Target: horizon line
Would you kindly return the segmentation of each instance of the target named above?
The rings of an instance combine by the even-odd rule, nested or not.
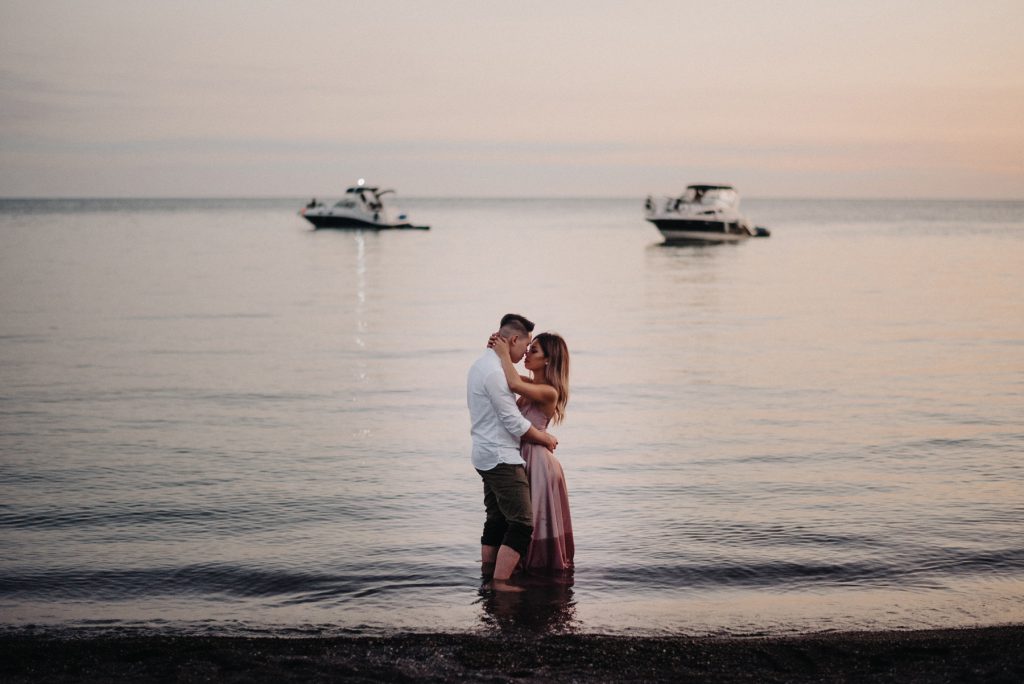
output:
[[[329,193],[307,193],[290,195],[63,195],[36,195],[0,196],[0,201],[123,200],[301,200],[307,197],[334,197]],[[897,196],[869,196],[863,195],[833,196],[755,195],[742,197],[744,201],[756,200],[811,201],[967,201],[1022,202],[1024,197],[964,196],[959,197]],[[662,193],[647,193],[643,195],[416,195],[399,195],[404,200],[624,200],[641,200],[648,196],[660,197],[675,196]]]

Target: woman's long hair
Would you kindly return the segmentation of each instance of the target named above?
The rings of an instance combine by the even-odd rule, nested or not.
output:
[[[539,345],[546,358],[546,364],[544,370],[544,381],[554,387],[558,394],[552,422],[558,425],[564,418],[565,410],[569,397],[569,351],[563,338],[556,333],[544,332],[537,335],[534,339]]]

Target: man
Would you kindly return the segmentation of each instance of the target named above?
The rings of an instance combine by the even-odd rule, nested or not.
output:
[[[493,565],[493,588],[498,591],[521,591],[508,581],[521,557],[528,550],[533,528],[529,482],[520,452],[520,438],[543,444],[553,451],[558,444],[554,436],[536,429],[519,411],[496,352],[488,348],[469,370],[467,385],[467,402],[471,418],[472,462],[483,481],[486,518],[481,539],[481,558],[485,572]],[[513,363],[519,363],[530,344],[534,323],[517,314],[506,314],[501,320],[498,334],[508,341],[509,355]]]

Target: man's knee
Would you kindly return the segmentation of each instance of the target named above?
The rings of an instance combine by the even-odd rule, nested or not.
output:
[[[482,546],[492,546],[496,547],[502,544],[509,526],[508,522],[503,517],[497,516],[488,516],[485,522],[481,539]]]
[[[525,556],[529,548],[533,529],[532,525],[525,524],[520,522],[509,522],[503,539],[502,544],[511,548],[517,552],[522,556]]]

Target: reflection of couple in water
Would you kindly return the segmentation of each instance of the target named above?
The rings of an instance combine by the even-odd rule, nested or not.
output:
[[[569,354],[564,340],[555,333],[542,333],[531,339],[534,323],[516,313],[503,316],[498,332],[492,335],[484,353],[468,371],[467,400],[471,418],[472,462],[482,478],[486,519],[483,529],[481,558],[485,577],[490,576],[493,589],[503,592],[522,592],[523,577],[534,575],[567,575],[573,568],[574,545],[566,484],[561,464],[553,455],[558,440],[545,430],[550,422],[561,422],[568,399]],[[520,376],[514,365],[525,357],[524,365],[531,376]]]

